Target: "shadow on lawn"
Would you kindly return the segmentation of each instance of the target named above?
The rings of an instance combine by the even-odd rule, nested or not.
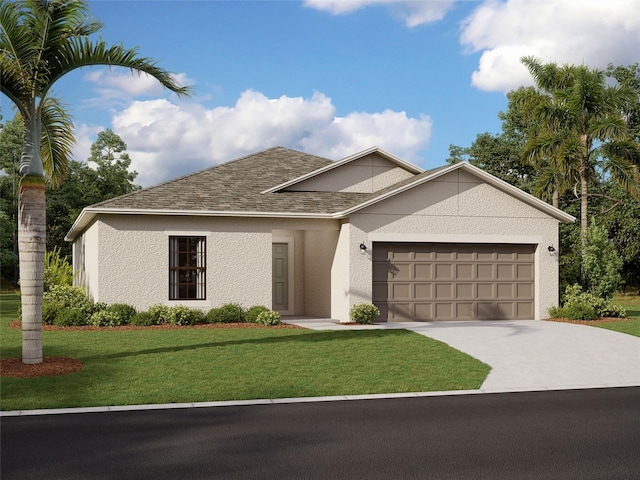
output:
[[[100,360],[124,358],[143,355],[169,353],[210,348],[233,346],[240,345],[263,344],[272,344],[298,342],[310,342],[314,343],[323,342],[333,342],[343,340],[366,340],[375,338],[397,336],[413,335],[413,333],[403,330],[377,330],[365,331],[359,330],[357,331],[328,331],[308,332],[292,334],[284,336],[270,336],[262,338],[232,339],[234,340],[208,342],[190,345],[180,345],[122,352],[110,354],[83,357],[83,360]]]

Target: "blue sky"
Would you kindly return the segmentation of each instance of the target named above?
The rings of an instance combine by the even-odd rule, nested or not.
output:
[[[531,82],[518,58],[529,54],[560,63],[582,63],[603,68],[609,63],[627,65],[638,61],[640,49],[640,3],[636,0],[611,0],[607,2],[587,0],[417,1],[384,0],[234,1],[174,1],[98,0],[89,2],[94,16],[105,24],[101,36],[108,42],[140,47],[140,54],[156,59],[182,81],[195,87],[193,99],[179,99],[164,90],[153,80],[132,76],[125,70],[96,67],[75,72],[59,82],[53,91],[67,103],[76,121],[76,160],[85,160],[99,130],[110,127],[124,139],[138,175],[137,182],[146,186],[280,144],[337,160],[375,145],[426,169],[444,164],[450,143],[468,147],[478,133],[500,131],[498,112],[507,106],[505,92]],[[0,98],[3,115],[9,116],[10,106],[5,96]]]

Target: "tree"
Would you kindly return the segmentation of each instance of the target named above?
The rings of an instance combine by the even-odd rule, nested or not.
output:
[[[19,175],[18,170],[23,140],[23,123],[20,116],[16,115],[13,120],[8,121],[0,126],[0,170],[4,173],[0,178],[0,215],[2,219],[0,239],[0,275],[17,285],[18,277],[17,210],[18,187]]]
[[[117,135],[109,129],[99,133],[98,137],[91,147],[91,154],[87,162],[70,161],[69,167],[69,173],[64,183],[55,188],[47,188],[47,252],[57,247],[63,256],[67,257],[71,256],[71,245],[63,240],[74,222],[84,207],[118,196],[133,192],[141,187],[134,184],[137,172],[128,170],[132,161],[126,151],[126,143]],[[90,167],[88,162],[93,162],[95,168]]]
[[[51,88],[61,77],[78,68],[96,65],[118,66],[145,73],[157,79],[163,86],[180,95],[189,95],[189,88],[178,84],[169,72],[157,66],[153,60],[137,56],[137,49],[125,49],[122,45],[108,46],[102,39],[94,40],[90,37],[101,30],[102,24],[90,18],[88,2],[80,0],[0,0],[0,91],[12,101],[24,120],[24,140],[19,171],[21,176],[19,187],[18,230],[22,311],[22,362],[32,364],[42,362],[41,326],[45,238],[46,234],[45,219],[46,204],[45,173],[53,184],[61,182],[67,172],[69,156],[73,142],[72,122],[60,101],[50,96]]]
[[[98,133],[97,140],[92,144],[89,162],[94,162],[97,166],[96,170],[98,178],[97,186],[102,200],[130,193],[141,188],[133,183],[137,176],[137,172],[128,170],[131,164],[131,160],[126,150],[126,143],[116,134],[111,129],[107,129]]]
[[[554,63],[544,64],[534,57],[523,57],[522,62],[529,70],[537,86],[537,93],[531,97],[529,111],[532,119],[537,117],[540,129],[528,138],[523,156],[532,162],[544,162],[554,178],[577,179],[576,194],[580,199],[582,279],[586,273],[589,186],[601,182],[603,178],[608,178],[618,183],[635,198],[640,198],[640,174],[637,167],[640,157],[640,148],[633,140],[622,113],[624,108],[633,97],[633,91],[623,86],[607,86],[604,72],[584,66],[567,65],[560,67]]]
[[[531,191],[531,182],[536,173],[535,168],[522,162],[521,157],[526,138],[526,132],[529,127],[525,122],[517,99],[523,89],[518,89],[507,94],[509,101],[507,112],[501,112],[497,115],[502,121],[502,132],[496,135],[486,132],[478,135],[470,147],[461,147],[454,145],[449,146],[450,157],[446,162],[453,163],[467,159],[470,163],[525,191]]]

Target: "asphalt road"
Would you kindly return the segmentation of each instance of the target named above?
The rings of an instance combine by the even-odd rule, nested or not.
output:
[[[269,405],[13,417],[1,418],[1,451],[0,474],[3,480],[26,479],[343,479],[519,479],[597,479],[616,480],[640,478],[640,387],[607,389],[516,393]]]

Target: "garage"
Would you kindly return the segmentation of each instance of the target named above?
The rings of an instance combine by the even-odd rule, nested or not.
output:
[[[511,244],[396,243],[375,242],[373,246],[373,302],[381,311],[379,321],[397,322],[404,321],[429,321],[519,319],[534,319],[534,273],[535,245]]]

